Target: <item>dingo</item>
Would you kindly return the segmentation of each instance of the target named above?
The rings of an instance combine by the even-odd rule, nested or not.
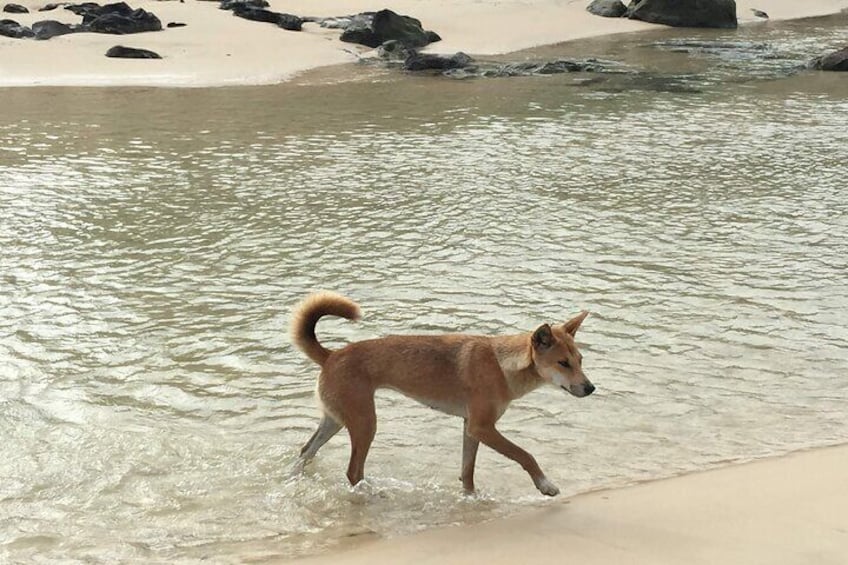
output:
[[[316,431],[301,450],[296,466],[299,470],[314,457],[318,450],[343,427],[347,428],[352,444],[347,476],[352,486],[364,477],[364,464],[376,430],[374,391],[382,387],[394,389],[430,407],[464,419],[461,479],[465,492],[474,492],[474,466],[480,442],[520,464],[529,474],[538,490],[547,496],[556,496],[560,490],[545,476],[533,456],[504,437],[494,426],[511,402],[545,383],[551,383],[578,397],[585,397],[596,390],[581,369],[582,356],[576,347],[574,335],[589,312],[583,312],[561,325],[543,324],[531,333],[493,337],[458,334],[413,336],[401,335],[355,342],[337,351],[330,351],[321,345],[315,335],[316,323],[326,314],[357,320],[360,316],[359,307],[352,301],[336,293],[322,292],[307,297],[295,310],[291,326],[292,340],[307,356],[322,367],[316,391],[324,413]]]

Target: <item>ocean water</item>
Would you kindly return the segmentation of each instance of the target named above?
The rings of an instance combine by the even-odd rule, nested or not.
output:
[[[592,490],[848,440],[848,168],[848,88],[845,77],[797,70],[799,60],[848,41],[842,17],[728,31],[665,32],[580,42],[513,55],[516,59],[585,55],[624,61],[632,74],[468,80],[405,76],[369,67],[325,70],[277,87],[211,89],[13,89],[3,91],[0,126],[0,561],[11,563],[223,563],[275,561],[325,550],[352,536],[394,536],[429,527],[482,521]],[[366,466],[367,483],[351,490],[344,477],[349,448],[344,431],[328,443],[302,477],[289,478],[289,467],[318,422],[313,393],[317,369],[287,341],[289,310],[305,295],[321,288],[345,293],[363,306],[362,322],[322,320],[318,336],[330,346],[393,333],[510,333],[591,311],[579,335],[586,373],[599,390],[583,400],[551,388],[536,391],[512,405],[498,428],[532,453],[563,495],[545,500],[519,466],[481,447],[477,468],[478,496],[463,497],[459,481],[462,423],[390,392],[378,393],[378,432]],[[663,41],[741,41],[734,49],[681,51]]]

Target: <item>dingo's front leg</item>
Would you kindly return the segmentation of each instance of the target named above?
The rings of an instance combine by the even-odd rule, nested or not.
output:
[[[556,496],[560,490],[546,478],[533,456],[506,438],[491,424],[477,424],[469,422],[469,431],[471,436],[505,456],[519,463],[528,473],[539,491],[548,496]]]

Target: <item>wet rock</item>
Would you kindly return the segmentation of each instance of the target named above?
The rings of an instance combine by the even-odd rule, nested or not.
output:
[[[37,10],[42,12],[45,11],[51,11],[56,9],[61,6],[64,6],[65,4],[54,3],[50,3]]]
[[[42,20],[32,24],[32,30],[37,40],[46,40],[58,36],[64,35],[75,32],[75,28],[67,24],[53,20]]]
[[[155,15],[140,8],[135,10],[122,1],[89,10],[85,13],[83,19],[82,30],[100,33],[123,35],[151,31],[160,31],[162,27],[161,21]]]
[[[473,63],[473,59],[465,53],[459,52],[450,56],[445,56],[433,54],[425,54],[414,52],[407,57],[403,64],[403,70],[416,71],[434,70],[443,71],[455,69],[462,69],[468,67]]]
[[[20,25],[18,22],[8,19],[0,20],[0,36],[4,36],[14,38],[29,38],[34,37],[33,31],[28,27]]]
[[[737,24],[735,0],[641,0],[636,3],[632,3],[628,9],[628,17],[642,21],[680,27],[736,28]]]
[[[290,14],[280,13],[247,5],[237,5],[232,8],[233,15],[249,20],[270,23],[274,24],[284,29],[292,31],[302,31],[303,20],[299,17]]]
[[[828,71],[848,71],[848,45],[839,50],[816,58],[809,62],[809,66],[814,69]]]
[[[591,13],[599,16],[608,17],[623,17],[627,12],[627,7],[619,0],[594,0],[586,9]]]
[[[381,58],[388,61],[398,61],[402,62],[412,55],[418,52],[413,48],[408,47],[399,41],[391,40],[383,43],[378,47],[378,53]]]
[[[25,7],[18,4],[8,3],[3,7],[3,12],[9,13],[24,14],[29,13],[29,10]]]
[[[150,50],[127,47],[118,45],[111,48],[106,52],[106,57],[115,58],[151,59],[161,59],[160,55]]]
[[[362,14],[347,26],[340,39],[345,42],[361,44],[372,48],[377,47],[387,41],[397,41],[410,48],[422,47],[441,38],[434,32],[424,30],[420,21],[412,17],[400,15],[388,9],[384,9],[372,14],[369,24],[367,14]]]
[[[529,61],[508,64],[482,69],[482,76],[491,77],[508,77],[557,74],[576,72],[610,72],[612,67],[594,59],[582,60],[570,60],[563,59],[551,61]]]

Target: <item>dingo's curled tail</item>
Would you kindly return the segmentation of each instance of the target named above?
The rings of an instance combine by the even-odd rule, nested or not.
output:
[[[331,292],[320,292],[308,296],[294,309],[290,329],[293,342],[300,349],[311,359],[322,366],[332,352],[318,342],[315,332],[315,328],[319,319],[326,315],[331,315],[346,318],[352,320],[358,320],[361,315],[359,307],[355,302],[339,294]]]

